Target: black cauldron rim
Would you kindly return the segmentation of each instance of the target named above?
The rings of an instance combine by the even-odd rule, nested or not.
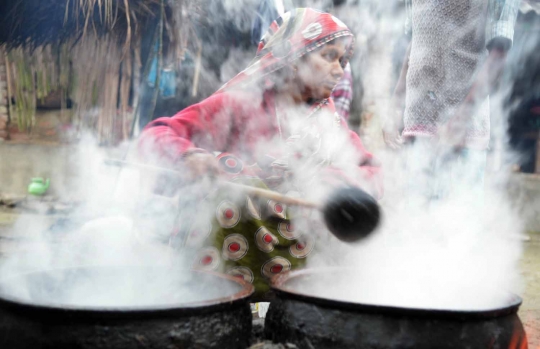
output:
[[[327,308],[338,309],[346,311],[368,313],[401,317],[403,316],[466,320],[477,319],[483,319],[500,317],[516,313],[521,305],[522,301],[521,297],[508,292],[511,300],[507,306],[497,308],[476,310],[455,310],[431,308],[408,308],[396,306],[349,302],[350,301],[332,299],[304,294],[290,288],[287,288],[285,284],[290,279],[319,274],[353,271],[355,269],[345,268],[327,267],[329,268],[311,269],[306,269],[283,272],[273,277],[271,281],[271,287],[277,298],[297,300],[308,303]]]
[[[254,292],[254,288],[252,284],[238,278],[225,274],[210,271],[192,270],[185,270],[184,271],[199,274],[207,275],[231,281],[241,286],[241,290],[231,296],[211,299],[203,301],[181,303],[175,306],[174,304],[150,306],[118,307],[101,307],[65,305],[52,303],[42,304],[29,302],[28,300],[4,294],[0,290],[0,308],[17,311],[17,313],[30,315],[34,317],[49,317],[53,319],[57,317],[68,317],[86,319],[93,319],[114,318],[123,319],[163,317],[175,317],[182,316],[199,315],[232,309],[244,305],[250,298]],[[68,270],[73,268],[59,268],[48,270],[34,271],[17,275],[18,276],[39,272]]]

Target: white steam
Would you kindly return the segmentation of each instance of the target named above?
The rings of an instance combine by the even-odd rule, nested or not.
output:
[[[487,172],[483,195],[473,188],[462,178],[450,178],[454,183],[452,194],[428,204],[418,195],[410,194],[405,152],[385,152],[379,149],[371,149],[382,162],[385,180],[385,197],[382,202],[384,218],[382,226],[373,237],[358,245],[346,245],[329,235],[318,220],[301,220],[293,223],[317,240],[316,253],[310,262],[312,267],[337,266],[356,270],[335,285],[310,285],[308,292],[316,295],[358,302],[409,307],[459,309],[482,309],[496,307],[506,304],[509,292],[519,292],[520,283],[517,266],[521,251],[521,242],[517,237],[522,229],[521,220],[514,211],[506,195],[507,168],[499,165],[499,172]],[[38,237],[32,253],[16,254],[2,263],[0,273],[4,277],[32,271],[84,266],[161,266],[171,273],[160,273],[148,279],[148,274],[134,274],[133,278],[121,278],[109,288],[102,283],[108,278],[88,278],[75,285],[71,294],[61,291],[53,301],[73,305],[111,306],[126,305],[152,305],[190,300],[194,296],[206,293],[191,280],[178,280],[174,273],[190,266],[193,252],[188,250],[172,251],[167,247],[167,235],[173,230],[178,211],[169,199],[150,196],[149,190],[155,182],[147,172],[133,169],[120,170],[103,166],[103,159],[110,156],[94,146],[92,141],[83,141],[77,148],[79,158],[71,164],[77,169],[78,185],[58,194],[74,194],[84,204],[73,214],[74,226],[59,237],[49,231],[49,223],[24,214],[14,227],[15,231],[34,231]],[[358,59],[351,61],[354,77],[361,76],[365,92],[365,103],[373,106],[378,118],[384,118],[394,82],[390,47],[397,41],[398,33],[394,8],[375,1],[367,5],[362,0],[362,5],[353,5],[345,21],[360,36],[356,48]],[[300,176],[286,184],[307,199],[320,202],[328,195],[329,189],[320,176],[320,163],[288,163]],[[347,138],[341,130],[337,129],[328,133],[320,152],[331,152],[334,165],[351,177],[356,177],[356,169],[351,163],[353,151],[339,143]],[[253,7],[253,1],[227,0],[224,4],[227,16],[234,17],[240,29],[250,23],[246,10]],[[263,157],[271,150],[286,157],[284,140],[276,136],[273,141],[259,143],[257,156]],[[221,78],[226,79],[234,76],[234,70],[243,69],[236,62],[246,58],[243,52],[234,51],[221,71]],[[288,110],[290,128],[303,128],[305,120],[295,115],[305,115],[305,111]],[[11,291],[13,295],[28,299],[32,296],[23,278]],[[417,155],[428,159],[442,156],[439,148],[425,148]],[[505,128],[500,126],[493,129],[503,146]],[[333,115],[317,115],[330,121],[326,130],[333,130]],[[197,214],[209,217],[214,214],[210,206]],[[505,117],[509,112],[500,108],[491,113]],[[438,178],[449,177],[445,169],[432,175]],[[414,177],[415,185],[421,188],[427,182]],[[297,144],[303,150],[312,145]],[[216,189],[209,184],[206,190]],[[241,158],[246,154],[234,154]],[[381,143],[374,139],[373,145]]]
[[[343,280],[332,285],[305,285],[301,290],[313,295],[362,303],[421,308],[470,310],[489,309],[507,305],[511,300],[510,292],[520,293],[521,285],[518,264],[522,248],[520,236],[523,231],[522,220],[509,200],[507,190],[511,161],[517,155],[507,150],[506,123],[510,110],[504,109],[501,102],[508,92],[503,86],[511,86],[511,78],[505,81],[499,94],[492,96],[492,137],[495,141],[496,151],[489,152],[484,185],[473,179],[476,175],[473,161],[435,168],[434,172],[427,173],[420,168],[433,170],[430,164],[455,155],[453,150],[434,143],[417,142],[397,152],[372,149],[381,161],[385,179],[385,196],[382,202],[384,221],[378,232],[371,238],[356,246],[345,246],[332,239],[326,241],[319,254],[311,260],[311,268],[335,266],[356,270],[344,275]],[[362,77],[366,91],[364,101],[375,113],[375,119],[383,120],[394,112],[389,108],[391,93],[395,83],[391,64],[391,48],[398,43],[401,27],[392,26],[392,20],[402,23],[401,18],[393,16],[391,6],[382,5],[368,16],[375,27],[356,49],[361,51],[367,49],[367,53],[362,53],[369,65],[352,66],[353,70],[367,72]],[[442,189],[442,198],[427,201],[425,196]],[[370,145],[380,145],[382,140],[370,137]],[[380,120],[371,125],[380,134]]]
[[[219,293],[190,273],[186,273],[192,262],[187,255],[176,253],[167,245],[178,212],[171,198],[152,195],[147,191],[155,183],[153,174],[130,168],[122,169],[105,165],[104,160],[115,154],[97,147],[97,141],[86,137],[76,147],[70,170],[78,179],[67,188],[57,185],[53,189],[60,198],[77,203],[73,212],[67,216],[56,216],[21,214],[12,229],[14,236],[30,236],[29,240],[18,242],[25,249],[11,252],[0,262],[1,294],[28,302],[63,306],[102,307],[139,307],[173,306],[229,296],[238,291],[239,287],[232,284],[222,283]],[[55,175],[52,170],[53,186]]]

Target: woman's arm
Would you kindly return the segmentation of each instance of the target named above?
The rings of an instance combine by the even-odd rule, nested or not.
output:
[[[207,151],[222,150],[226,145],[234,123],[232,111],[235,107],[233,99],[225,93],[220,93],[212,96],[199,103],[185,109],[173,116],[156,119],[145,128],[140,138],[139,147],[140,153],[146,161],[156,160],[161,163],[174,164],[186,156],[195,153],[203,153]]]

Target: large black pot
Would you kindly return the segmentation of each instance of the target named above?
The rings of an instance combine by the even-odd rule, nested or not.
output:
[[[277,297],[271,304],[265,321],[265,336],[277,343],[294,343],[301,349],[323,348],[328,349],[371,348],[383,349],[398,348],[425,349],[460,348],[527,349],[527,339],[521,322],[517,314],[522,299],[514,296],[509,297],[509,303],[497,309],[466,311],[404,308],[353,303],[329,299],[297,291],[299,283],[303,283],[302,290],[314,289],[321,285],[333,286],[345,276],[342,271],[330,270],[317,271],[304,270],[281,274],[273,279],[273,289]]]
[[[249,297],[253,292],[253,287],[239,279],[209,273],[173,270],[163,267],[88,267],[36,272],[3,279],[0,283],[0,347],[8,349],[47,348],[56,349],[99,348],[108,349],[155,348],[248,348],[251,331],[252,316],[249,305]],[[112,293],[125,292],[125,296],[117,297]]]

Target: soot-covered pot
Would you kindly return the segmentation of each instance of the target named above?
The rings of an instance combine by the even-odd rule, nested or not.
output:
[[[248,348],[251,331],[252,316],[249,305],[249,297],[253,292],[253,286],[238,279],[216,274],[175,270],[177,275],[171,278],[171,269],[157,267],[86,267],[28,273],[0,280],[0,347],[12,349],[41,348],[60,349],[93,348],[114,349],[149,348]]]
[[[294,343],[301,349],[325,348],[330,349],[375,348],[379,349],[402,348],[420,349],[429,348],[474,348],[527,349],[526,335],[517,313],[522,299],[511,294],[506,305],[494,309],[476,310],[440,310],[373,305],[334,300],[311,294],[311,290],[316,290],[318,285],[335,285],[343,276],[343,271],[329,270],[318,271],[310,270],[303,270],[280,275],[273,279],[273,289],[277,297],[271,304],[265,321],[265,337],[277,343]]]

